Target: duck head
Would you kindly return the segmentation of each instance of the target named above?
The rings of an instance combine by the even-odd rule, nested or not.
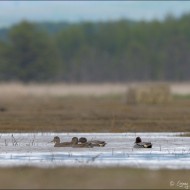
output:
[[[87,141],[88,140],[84,137],[81,137],[79,140],[80,143],[86,143]]]
[[[141,143],[142,141],[140,137],[137,137],[136,140],[135,144],[136,143]]]
[[[59,143],[60,143],[60,138],[57,136],[55,136],[53,140],[50,142]]]
[[[71,142],[74,144],[78,144],[78,138],[77,137],[73,137]]]

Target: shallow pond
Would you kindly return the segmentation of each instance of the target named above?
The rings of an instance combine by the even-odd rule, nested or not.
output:
[[[100,167],[113,166],[121,166],[156,169],[162,168],[183,169],[190,169],[190,137],[179,136],[183,133],[0,133],[0,166],[29,166],[48,167],[71,166],[96,166]],[[71,141],[72,136],[81,137],[85,137],[89,140],[99,139],[100,140],[105,140],[107,143],[105,147],[83,148],[55,147],[51,142],[54,136],[59,136],[62,141]],[[152,149],[137,149],[133,148],[134,142],[137,136],[141,137],[143,141],[151,141],[153,145]]]

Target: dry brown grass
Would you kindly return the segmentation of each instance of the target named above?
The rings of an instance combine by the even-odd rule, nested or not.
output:
[[[148,84],[153,86],[156,85],[160,85],[160,82],[155,82],[127,83],[114,83],[88,84],[89,83],[79,84],[58,83],[54,84],[38,84],[32,83],[28,84],[18,83],[14,82],[16,83],[0,83],[0,97],[7,96],[7,97],[12,96],[13,93],[15,95],[13,96],[18,96],[22,95],[27,96],[27,95],[38,96],[58,96],[79,95],[85,96],[87,95],[100,96],[110,94],[122,94],[126,93],[131,86],[144,86]],[[172,95],[173,94],[181,95],[185,95],[190,94],[190,82],[182,83],[172,83],[166,82],[163,84],[171,86],[170,87]]]
[[[70,84],[65,83],[47,84],[37,84],[33,83],[29,84],[17,83],[0,83],[0,96],[10,96],[14,93],[15,96],[32,96],[59,96],[80,95],[87,96],[91,95],[96,96],[100,96],[108,94],[120,94],[125,92],[128,85],[119,83],[115,84],[108,83],[96,84]]]
[[[45,169],[33,168],[22,167],[20,168],[1,168],[0,173],[0,189],[10,188],[37,189],[99,189],[161,189],[168,189],[172,188],[170,185],[170,181],[174,181],[176,183],[179,181],[187,183],[190,185],[190,170],[146,170],[142,169],[120,168],[69,168]],[[173,188],[178,189],[180,188],[176,185],[174,185]]]
[[[161,104],[171,102],[172,98],[170,87],[168,84],[165,83],[149,84],[150,83],[142,85],[134,85],[128,88],[126,100],[128,104]]]
[[[184,132],[182,131],[190,132],[190,99],[178,99],[170,103],[159,105],[127,105],[123,100],[123,96],[114,97],[110,96],[98,97],[84,97],[72,96],[74,97],[66,96],[60,97],[46,96],[42,97],[30,95],[15,96],[12,93],[12,96],[4,97],[0,97],[0,108],[6,109],[0,111],[0,132],[37,132],[41,131],[48,132],[46,131],[63,132],[144,132],[158,132],[162,131],[169,132]]]

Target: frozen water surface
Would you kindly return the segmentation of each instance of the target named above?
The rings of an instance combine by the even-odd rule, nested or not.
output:
[[[190,169],[190,137],[179,136],[183,133],[0,133],[0,166],[6,167],[9,166],[29,166],[48,167],[71,166],[95,166],[99,167],[114,166],[123,166],[156,169],[162,168],[183,169]],[[90,140],[96,139],[101,140],[105,140],[108,144],[104,147],[84,148],[54,147],[50,141],[53,140],[53,136],[59,136],[62,141],[71,141],[72,136],[81,137],[85,137]],[[133,148],[134,142],[137,136],[141,137],[143,141],[151,141],[153,145],[153,149],[137,149]]]

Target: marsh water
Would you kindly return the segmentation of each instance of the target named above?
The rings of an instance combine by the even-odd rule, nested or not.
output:
[[[19,166],[55,167],[66,166],[92,166],[96,167],[119,166],[123,166],[141,168],[157,169],[161,168],[182,169],[190,169],[190,137],[186,137],[181,133],[0,133],[0,167]],[[54,144],[50,142],[52,141],[54,136],[59,136],[62,142],[71,141],[71,137],[85,137],[89,140],[105,140],[107,143],[105,147],[83,148],[61,147],[54,147]],[[153,146],[151,149],[141,149],[133,148],[134,142],[137,136],[141,137],[143,141],[148,141],[152,142]]]

